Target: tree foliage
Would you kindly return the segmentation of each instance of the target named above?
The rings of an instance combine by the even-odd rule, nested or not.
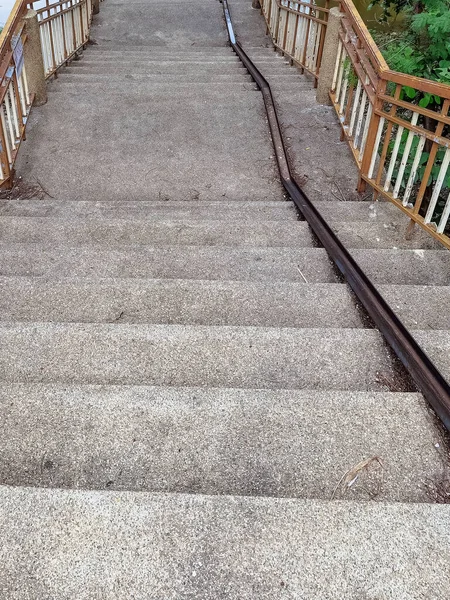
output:
[[[383,9],[381,20],[386,21],[395,14],[402,13],[405,18],[405,25],[404,30],[388,37],[375,35],[387,62],[392,69],[408,74],[450,84],[450,0],[374,0],[370,6],[378,5]],[[431,97],[423,100],[424,105],[435,100]]]

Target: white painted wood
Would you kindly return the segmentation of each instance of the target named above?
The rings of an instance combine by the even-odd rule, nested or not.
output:
[[[403,135],[404,127],[399,125],[395,139],[394,146],[390,160],[385,182],[384,187],[384,191],[388,191],[391,185],[391,181],[393,172],[397,158],[402,136]]]
[[[335,95],[336,93],[336,99],[340,97],[341,86],[344,68],[344,64],[346,57],[347,59],[347,54],[345,50],[345,48],[343,48],[341,55],[341,56],[337,81]]]
[[[353,131],[356,119],[356,117],[359,105],[361,93],[361,82],[358,77],[358,82],[355,94],[354,95],[353,105],[352,109],[351,116],[348,133],[349,133],[349,136],[352,136]]]
[[[343,45],[341,40],[339,40],[338,46],[338,50],[336,60],[334,73],[333,78],[332,87],[332,91],[335,91],[337,82],[338,72],[340,64],[342,49],[343,49]]]
[[[369,101],[365,121],[364,130],[363,132],[360,151],[359,158],[360,161],[362,161],[364,154],[367,140],[369,127],[371,120],[372,116],[373,108],[370,102]]]
[[[395,184],[393,192],[393,197],[397,199],[403,178],[404,173],[409,157],[413,140],[414,138],[414,132],[410,131],[406,142],[404,151],[402,157],[399,170]],[[413,113],[411,124],[415,126],[417,123],[419,115],[418,113]]]
[[[22,76],[26,101],[27,106],[31,104],[31,101],[29,91],[28,82],[27,78],[25,65],[23,65],[22,74]]]
[[[364,88],[363,92],[360,105],[358,117],[355,134],[353,140],[353,145],[356,150],[360,145],[360,134],[363,120],[367,102],[367,93]]]
[[[16,137],[13,128],[13,122],[11,106],[10,97],[10,87],[5,96],[4,105],[6,109],[6,119],[10,136],[10,143],[13,150],[16,148]]]
[[[8,131],[6,122],[4,106],[5,104],[4,102],[0,108],[0,118],[5,142],[7,158],[10,166],[12,163],[12,155],[11,148]]]
[[[382,133],[385,122],[385,118],[381,116],[379,123],[376,136],[374,148],[372,154],[371,161],[368,173],[368,177],[372,180],[377,155],[381,140]]]
[[[438,225],[437,232],[441,234],[444,233],[445,228],[449,220],[450,214],[450,193],[445,204],[444,210]]]
[[[425,223],[430,223],[436,206],[443,183],[445,179],[450,161],[450,150],[448,147],[445,152],[445,153],[439,173],[435,184],[430,202],[425,218]]]
[[[403,206],[408,206],[409,200],[417,173],[420,159],[422,155],[426,139],[424,136],[420,136],[420,139],[416,151],[410,175],[402,201]]]

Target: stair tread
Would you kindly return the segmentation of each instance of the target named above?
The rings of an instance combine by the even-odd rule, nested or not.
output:
[[[158,246],[175,245],[241,246],[272,247],[308,247],[313,245],[312,235],[307,223],[296,221],[283,223],[279,221],[261,221],[250,224],[213,220],[209,221],[196,219],[145,221],[147,222],[121,219],[110,220],[106,222],[100,219],[93,219],[78,221],[66,221],[44,217],[40,218],[0,217],[0,237],[3,243],[53,243],[59,245],[96,244],[112,248],[129,244]]]
[[[240,325],[286,327],[363,327],[363,320],[347,287],[341,284],[265,283],[230,281],[179,280],[161,280],[81,279],[72,277],[60,279],[44,279],[29,277],[0,278],[0,321],[104,322],[114,322],[119,318],[120,323],[173,323],[199,325]],[[428,327],[434,323],[427,318]]]
[[[2,350],[0,354],[1,376],[4,382],[107,383],[216,387],[303,388],[357,390],[385,390],[387,385],[402,385],[394,362],[379,333],[369,329],[317,328],[292,329],[287,328],[127,324],[113,323],[103,324],[76,324],[25,323],[0,323],[0,335]],[[416,332],[415,336],[432,347],[440,332],[432,331]]]
[[[301,390],[260,390],[184,388],[167,388],[140,386],[94,386],[5,384],[0,391],[0,413],[5,429],[0,446],[0,484],[46,487],[224,494],[247,496],[302,497],[331,499],[362,500],[389,501],[431,502],[427,485],[442,478],[443,450],[441,437],[420,394],[377,392],[368,393]],[[377,455],[383,466],[376,462],[352,487],[338,486],[341,476],[363,460]]]
[[[132,278],[140,277],[182,279],[277,281],[294,281],[310,283],[337,283],[337,274],[323,248],[289,248],[202,246],[173,246],[157,247],[128,245],[122,248],[108,249],[86,245],[74,247],[62,246],[64,252],[57,246],[45,244],[0,244],[3,259],[0,268],[0,275],[71,276],[123,277]],[[450,254],[439,250],[353,249],[351,254],[375,284],[440,285],[450,285]]]
[[[120,316],[120,322],[141,323],[169,323],[209,325],[245,325],[287,327],[364,327],[364,317],[358,308],[359,304],[346,285],[339,283],[316,283],[229,281],[150,279],[79,278],[69,276],[64,278],[18,277],[0,277],[0,321],[113,322]],[[378,289],[405,325],[410,329],[433,330],[450,330],[450,312],[441,309],[450,304],[450,286],[379,285]]]
[[[174,595],[211,600],[221,594],[233,600],[272,599],[287,591],[292,597],[358,600],[364,595],[387,600],[394,594],[397,600],[417,600],[449,595],[446,553],[441,550],[450,544],[450,507],[442,505],[372,503],[155,494],[116,492],[86,492],[2,487],[0,507],[3,526],[0,530],[4,595],[10,600],[40,596],[44,581],[47,594],[57,597],[84,599],[95,596],[100,588],[105,600],[127,596],[140,600]]]

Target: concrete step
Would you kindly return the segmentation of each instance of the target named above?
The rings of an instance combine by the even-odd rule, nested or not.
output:
[[[83,64],[98,65],[138,66],[147,65],[155,67],[159,65],[164,66],[173,66],[192,65],[209,67],[216,66],[217,68],[242,65],[242,63],[237,55],[229,51],[223,55],[213,54],[189,53],[175,54],[171,52],[162,53],[158,52],[145,53],[141,52],[134,53],[124,52],[96,52],[92,53],[87,50],[79,59],[70,61],[70,66],[76,67]]]
[[[348,247],[354,248],[417,249],[431,249],[440,250],[446,252],[443,246],[422,229],[418,228],[410,239],[406,239],[406,230],[408,226],[408,219],[402,218],[403,214],[398,213],[391,222],[385,219],[382,223],[380,220],[368,222],[342,222],[338,221],[332,223],[332,228],[338,236],[341,241]]]
[[[297,221],[282,223],[278,221],[259,222],[250,224],[238,223],[234,221],[227,223],[216,220],[208,221],[196,219],[147,221],[125,220],[110,220],[106,222],[99,219],[84,220],[80,222],[52,219],[47,217],[41,218],[0,217],[0,238],[3,243],[41,243],[70,246],[96,244],[110,248],[128,245],[173,246],[194,245],[243,247],[247,246],[266,247],[310,247],[314,245],[312,234],[308,225],[304,222]]]
[[[430,335],[422,331],[413,331],[414,336],[418,342],[432,359],[437,368],[448,382],[450,382],[450,330],[441,330],[439,331],[433,331]]]
[[[210,63],[206,64],[198,63],[155,63],[151,65],[147,63],[134,64],[130,70],[130,63],[124,63],[119,65],[115,62],[108,63],[104,62],[83,61],[75,62],[65,69],[61,71],[61,75],[79,73],[119,74],[123,76],[145,73],[150,75],[155,74],[181,75],[190,74],[195,76],[201,74],[246,74],[247,71],[243,65],[239,63],[232,63],[224,65],[216,63]]]
[[[256,200],[244,201],[235,200],[197,201],[186,200],[181,202],[175,201],[145,200],[133,202],[125,199],[121,201],[98,200],[94,198],[90,201],[73,201],[69,202],[46,197],[42,199],[0,200],[0,216],[35,217],[70,218],[135,219],[149,220],[171,218],[175,219],[238,220],[250,221],[289,220],[298,219],[292,202],[286,201],[261,202]],[[390,223],[399,217],[399,211],[389,202],[380,202],[375,205],[369,202],[342,202],[331,200],[316,203],[317,208],[328,222],[339,221],[352,221],[358,228],[360,222]]]
[[[144,200],[135,202],[127,200],[117,202],[92,200],[84,202],[55,200],[48,198],[42,199],[26,199],[0,200],[0,216],[35,217],[47,217],[74,220],[89,218],[114,219],[130,219],[141,220],[145,222],[169,218],[183,220],[203,219],[208,220],[249,222],[254,223],[260,221],[281,221],[292,222],[298,220],[298,215],[292,203],[283,201],[263,202],[257,200],[243,201],[208,201],[194,200],[176,201]]]
[[[378,288],[380,292],[403,322],[409,329],[436,330],[450,330],[450,311],[442,308],[450,306],[450,286],[428,286],[394,285],[388,286],[379,284]]]
[[[235,98],[255,91],[259,97],[260,93],[255,83],[247,80],[233,83],[232,94],[230,96],[230,83],[217,81],[213,85],[209,82],[202,82],[196,81],[195,84],[184,82],[149,82],[144,79],[127,81],[126,90],[116,87],[112,89],[107,80],[100,80],[88,83],[77,78],[73,79],[64,76],[49,84],[49,94],[65,95],[64,99],[59,102],[66,102],[75,103],[74,93],[78,94],[78,98],[88,95],[98,96],[99,93],[107,94],[109,99],[114,99],[120,103],[138,96],[142,100],[157,102],[160,99],[173,100],[176,95],[181,94],[185,100],[194,97],[201,99],[206,103],[208,101],[219,100],[223,102],[225,98]]]
[[[72,277],[44,279],[29,277],[0,277],[0,320],[7,322],[18,321],[55,322],[104,322],[204,325],[235,325],[277,327],[363,327],[363,318],[349,289],[343,284],[263,283],[231,281],[178,280],[157,280],[85,279]],[[433,323],[442,324],[442,311],[429,310],[424,328],[432,328]],[[408,290],[408,296],[400,297],[417,299]],[[420,302],[412,313],[416,316]],[[408,316],[411,312],[405,308]],[[421,327],[416,323],[415,328]]]
[[[135,70],[122,73],[116,71],[110,72],[106,69],[91,68],[83,67],[83,68],[68,70],[64,73],[64,78],[67,82],[82,81],[100,81],[104,80],[116,82],[141,81],[157,82],[163,80],[169,83],[175,83],[179,82],[184,83],[192,82],[193,86],[197,83],[212,83],[216,81],[226,81],[232,83],[239,83],[243,81],[249,82],[253,80],[246,70],[242,68],[236,68],[230,73],[223,73],[219,70],[210,73],[204,70],[199,70],[195,73],[173,74],[163,73],[151,73]],[[298,77],[298,83],[302,84],[301,78],[294,73],[281,74],[273,73],[268,73],[266,78],[270,83],[295,85]]]
[[[120,492],[91,492],[1,487],[0,492],[2,591],[4,600],[41,597],[43,584],[48,597],[68,600],[94,599],[100,589],[103,600],[127,597],[137,600],[166,597],[214,599],[221,596],[231,600],[271,600],[284,597],[332,600],[359,600],[372,597],[383,600],[413,600],[445,598],[450,595],[447,553],[442,550],[450,545],[450,505],[396,504],[283,499],[151,494]]]
[[[196,74],[178,74],[133,72],[129,72],[125,76],[124,74],[103,72],[98,73],[94,70],[82,68],[72,72],[66,72],[63,77],[69,82],[82,81],[80,82],[100,81],[105,80],[109,82],[115,82],[114,85],[118,82],[123,82],[124,86],[128,81],[145,81],[149,83],[166,81],[169,83],[175,83],[179,82],[192,84],[201,83],[227,82],[232,83],[251,82],[253,78],[243,69],[233,69],[233,73],[209,73],[204,71],[200,71]]]
[[[106,249],[92,246],[60,247],[41,244],[1,244],[2,262],[0,266],[0,275],[55,277],[104,277],[267,281],[285,281],[315,283],[332,283],[337,281],[337,275],[324,250],[320,248],[240,248],[196,246],[154,248],[130,245],[122,249]],[[450,256],[448,252],[429,250],[378,250],[354,249],[352,255],[375,284],[432,285],[450,285]]]
[[[54,243],[58,245],[78,245],[99,244],[111,247],[130,244],[158,246],[163,245],[204,245],[278,247],[311,247],[315,244],[310,228],[306,222],[287,222],[259,221],[251,224],[235,223],[237,219],[227,223],[216,220],[184,219],[165,219],[140,221],[124,219],[112,219],[107,222],[92,217],[79,223],[72,220],[53,219],[49,217],[0,217],[0,237],[3,243]],[[419,231],[409,240],[405,238],[403,224],[393,223],[333,222],[332,227],[346,247],[361,248],[427,248],[445,251],[436,241],[424,232]]]
[[[196,60],[203,59],[207,60],[225,58],[238,58],[229,45],[218,46],[184,45],[180,47],[170,47],[150,45],[117,45],[117,43],[108,43],[102,40],[101,43],[90,45],[83,53],[83,57],[116,57],[119,59],[136,59],[154,58],[163,59],[167,58],[172,59],[190,60],[191,58]]]
[[[444,459],[442,439],[420,394],[364,393],[305,391],[138,387],[132,386],[58,386],[17,384],[4,386],[0,391],[0,416],[5,432],[0,443],[0,483],[4,485],[187,493],[221,495],[294,497],[309,498],[417,502],[432,502],[427,485],[442,478]],[[367,471],[362,471],[353,487],[339,486],[340,477],[363,460],[374,456],[380,457]]]
[[[398,391],[411,389],[411,385],[403,381],[378,331],[362,329],[308,329],[241,327],[219,327],[129,324],[99,324],[1,323],[0,328],[0,378],[5,383],[111,384],[275,389],[297,389],[371,391],[387,391],[392,385]],[[420,332],[419,339],[432,342],[436,332]]]
[[[234,325],[287,327],[363,327],[363,312],[359,311],[357,301],[348,288],[342,284],[268,283],[229,281],[181,280],[156,280],[90,279],[73,277],[44,279],[32,277],[2,277],[0,281],[0,321],[106,322],[153,323],[157,324]],[[381,285],[378,289],[408,329],[435,330],[450,330],[450,313],[441,308],[450,304],[450,287]]]
[[[354,222],[359,228],[359,222],[389,223],[403,220],[397,208],[389,202],[381,200],[376,202],[366,201],[337,201],[333,197],[325,196],[319,201],[313,201],[313,203],[324,218],[328,222],[338,221],[343,222]]]
[[[195,246],[154,248],[130,246],[126,248],[109,250],[91,246],[70,248],[66,246],[59,248],[33,244],[0,245],[2,260],[0,267],[0,275],[12,276],[63,277],[71,276],[85,277],[144,278],[224,280],[253,281],[286,281],[316,283],[335,283],[338,279],[324,250],[307,248],[300,250],[290,249],[202,247]]]
[[[68,68],[60,71],[61,74],[67,74],[73,72],[107,73],[132,74],[141,72],[152,73],[183,74],[187,72],[196,74],[205,72],[208,73],[232,73],[236,72],[247,71],[243,64],[240,61],[223,63],[224,62],[185,62],[175,61],[171,62],[167,61],[155,61],[151,63],[142,61],[138,62],[133,62],[132,67],[128,61],[124,61],[120,63],[116,61],[95,61],[82,59],[82,61],[73,61]],[[297,72],[287,67],[286,69],[281,68],[277,65],[265,66],[265,74],[280,74],[297,78],[299,77]]]

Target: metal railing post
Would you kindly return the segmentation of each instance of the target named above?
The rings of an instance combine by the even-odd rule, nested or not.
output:
[[[24,18],[26,36],[26,42],[24,46],[24,62],[27,76],[28,90],[31,96],[34,94],[34,105],[39,106],[47,103],[47,90],[44,63],[41,44],[40,29],[37,12],[33,10],[29,10]]]

